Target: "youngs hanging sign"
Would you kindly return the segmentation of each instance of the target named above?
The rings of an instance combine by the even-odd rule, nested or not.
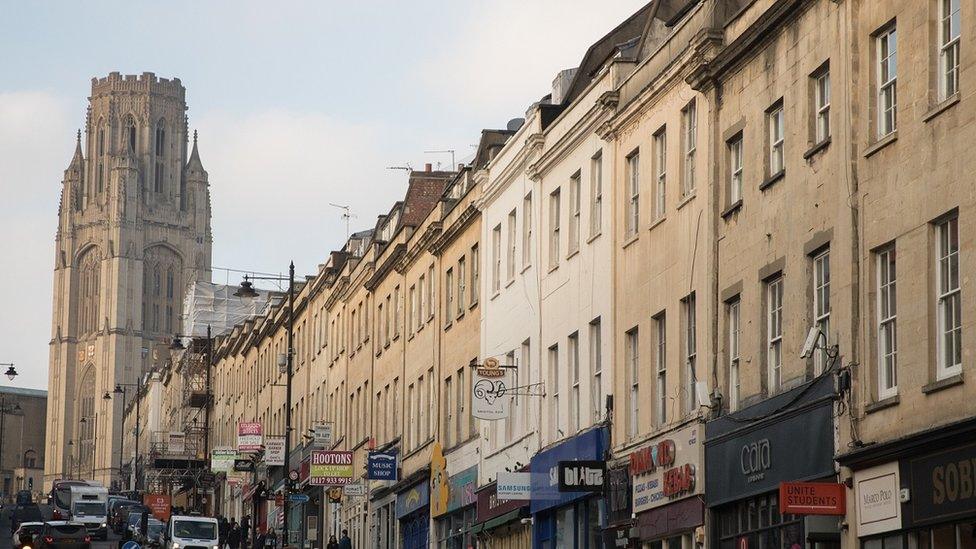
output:
[[[631,453],[629,471],[633,479],[633,513],[645,511],[700,492],[698,480],[698,470],[701,459],[701,447],[699,433],[700,425],[692,425],[676,432],[670,437]]]
[[[478,419],[487,420],[498,420],[507,418],[510,412],[511,390],[512,384],[510,380],[508,365],[501,365],[497,358],[489,357],[484,360],[484,364],[478,366],[475,370],[471,385],[472,397],[472,416]]]

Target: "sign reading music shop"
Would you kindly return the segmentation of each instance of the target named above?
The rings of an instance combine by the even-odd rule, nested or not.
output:
[[[310,458],[310,470],[309,485],[318,486],[337,486],[353,483],[353,453],[349,451],[312,451]]]

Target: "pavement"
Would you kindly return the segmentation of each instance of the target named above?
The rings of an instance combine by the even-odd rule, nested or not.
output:
[[[9,513],[13,506],[5,504],[2,512],[0,512],[0,549],[12,549],[12,533],[10,530],[10,518]],[[110,531],[108,541],[92,541],[92,549],[119,549],[119,537]],[[42,515],[45,519],[49,519],[51,515],[51,511],[49,505],[39,505]]]

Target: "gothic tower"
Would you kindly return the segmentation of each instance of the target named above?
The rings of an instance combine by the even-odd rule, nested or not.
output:
[[[120,451],[122,404],[118,394],[105,399],[118,384],[124,384],[131,404],[137,380],[153,365],[154,350],[178,332],[185,287],[197,280],[210,281],[212,236],[208,176],[200,161],[194,131],[192,151],[188,153],[185,89],[179,79],[166,80],[149,73],[123,76],[114,71],[105,78],[93,78],[83,143],[80,131],[74,155],[64,175],[55,243],[52,338],[50,342],[47,444],[45,485],[58,478],[94,478],[109,486],[120,479],[119,463],[128,464],[134,451],[132,434],[127,432]]]

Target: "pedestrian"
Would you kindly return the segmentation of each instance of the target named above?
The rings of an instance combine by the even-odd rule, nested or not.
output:
[[[343,529],[342,532],[342,536],[339,540],[338,549],[352,549],[352,543],[347,530]]]
[[[241,531],[239,526],[236,522],[236,519],[232,519],[230,525],[227,539],[230,549],[239,549],[241,540]]]
[[[227,542],[227,538],[229,531],[229,524],[226,518],[221,515],[218,519],[218,535],[219,545],[220,549],[224,549]]]
[[[327,549],[339,549],[339,545],[337,540],[335,534],[331,534],[327,545]]]
[[[243,547],[248,547],[250,539],[249,536],[251,532],[250,523],[250,516],[244,516],[241,522],[241,541]]]
[[[264,541],[264,545],[265,549],[276,549],[278,542],[277,535],[274,528],[269,528],[266,536]]]
[[[259,531],[254,545],[254,549],[260,549],[264,547],[266,538],[266,533],[263,531]]]

